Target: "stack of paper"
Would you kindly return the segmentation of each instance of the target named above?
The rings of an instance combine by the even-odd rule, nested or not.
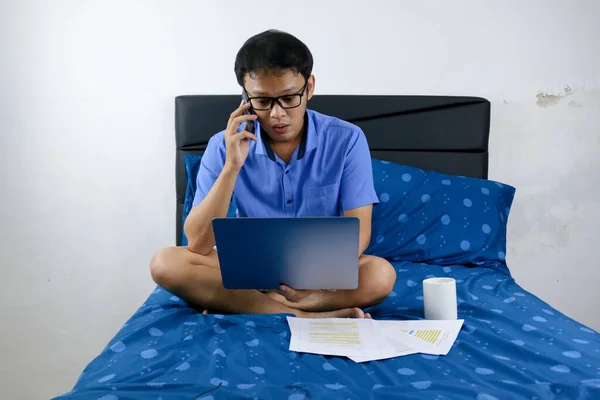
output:
[[[287,317],[291,332],[290,351],[327,355],[346,356],[356,362],[363,362],[377,360],[418,353],[437,355],[446,355],[455,341],[464,321],[460,320],[435,321],[429,320],[384,320],[378,321],[371,319],[306,319],[291,317]]]

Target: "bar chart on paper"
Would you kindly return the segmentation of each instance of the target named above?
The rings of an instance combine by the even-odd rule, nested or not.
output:
[[[310,343],[319,344],[346,345],[360,345],[361,343],[357,323],[353,321],[349,322],[339,322],[319,321],[317,322],[311,322],[309,330],[310,339]]]
[[[374,320],[352,320],[340,318],[316,319],[307,319],[291,317],[287,317],[292,335],[290,341],[290,350],[316,354],[320,354],[362,357],[379,351],[381,343],[374,330],[376,325]]]
[[[442,333],[442,330],[416,330],[412,329],[410,330],[401,330],[405,333],[411,336],[413,336],[432,344],[436,344],[439,338]]]
[[[407,336],[417,341],[410,344],[415,347],[422,353],[443,355],[447,354],[454,343],[463,324],[464,320],[444,320],[440,321],[428,320],[406,320],[402,321],[378,321],[382,324],[387,336],[392,337],[398,337]]]

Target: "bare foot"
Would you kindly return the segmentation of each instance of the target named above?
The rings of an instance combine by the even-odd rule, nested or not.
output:
[[[306,312],[298,310],[295,313],[296,316],[302,318],[356,318],[360,319],[363,318],[370,319],[372,318],[369,313],[365,313],[359,308],[346,308],[346,309],[324,312]],[[206,315],[211,313],[208,309],[204,309],[202,314]],[[280,296],[283,301],[286,301],[284,297],[277,294],[273,292],[273,295]],[[274,296],[268,296],[273,298]]]
[[[366,318],[371,318],[370,314],[366,314],[359,308],[348,308],[340,310],[323,312],[306,312],[300,311],[296,312],[296,315],[301,318],[355,318],[359,319]]]
[[[264,294],[272,299],[287,306],[291,308],[298,309],[305,311],[309,311],[313,314],[322,314],[313,310],[309,309],[302,309],[298,307],[298,304],[289,302],[285,297],[277,293],[273,292],[268,292]],[[370,319],[373,317],[368,313],[364,313],[364,317],[361,317],[359,312],[356,312],[355,317],[349,317],[352,318],[365,318]],[[344,314],[348,312],[348,310],[354,310],[351,308],[346,309],[330,311],[334,313],[341,312]],[[320,316],[319,318],[327,318],[329,317]],[[327,290],[330,292],[334,292],[336,290]],[[356,310],[361,310],[357,308]]]

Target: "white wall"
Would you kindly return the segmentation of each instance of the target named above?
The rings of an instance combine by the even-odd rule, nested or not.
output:
[[[314,51],[318,93],[475,95],[488,98],[493,104],[490,177],[518,187],[510,224],[508,262],[518,282],[562,311],[600,330],[598,281],[600,277],[597,243],[600,221],[600,161],[600,45],[599,4],[595,1],[428,1],[414,2],[378,1],[375,6],[362,1],[304,1],[288,7],[270,3],[258,8],[245,1],[152,1],[8,0],[0,2],[0,259],[2,289],[0,293],[0,397],[15,399],[46,398],[69,390],[83,367],[95,356],[153,288],[147,265],[154,250],[173,243],[175,225],[173,99],[178,94],[239,93],[232,69],[235,53],[248,36],[273,26],[298,35]],[[573,94],[546,108],[536,105],[538,92],[560,95],[568,83]]]

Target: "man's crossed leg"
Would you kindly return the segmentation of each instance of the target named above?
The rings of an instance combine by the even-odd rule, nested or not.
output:
[[[387,260],[369,255],[362,255],[359,260],[359,284],[356,290],[319,291],[296,290],[283,286],[279,292],[263,293],[257,290],[230,290],[223,287],[217,254],[213,249],[207,256],[192,252],[186,247],[168,247],[160,250],[152,258],[150,267],[153,280],[162,287],[176,295],[198,310],[209,310],[210,312],[260,314],[286,313],[306,318],[327,318],[331,317],[350,318],[358,318],[371,317],[362,311],[363,308],[377,304],[385,299],[392,289],[396,279],[395,270]]]

